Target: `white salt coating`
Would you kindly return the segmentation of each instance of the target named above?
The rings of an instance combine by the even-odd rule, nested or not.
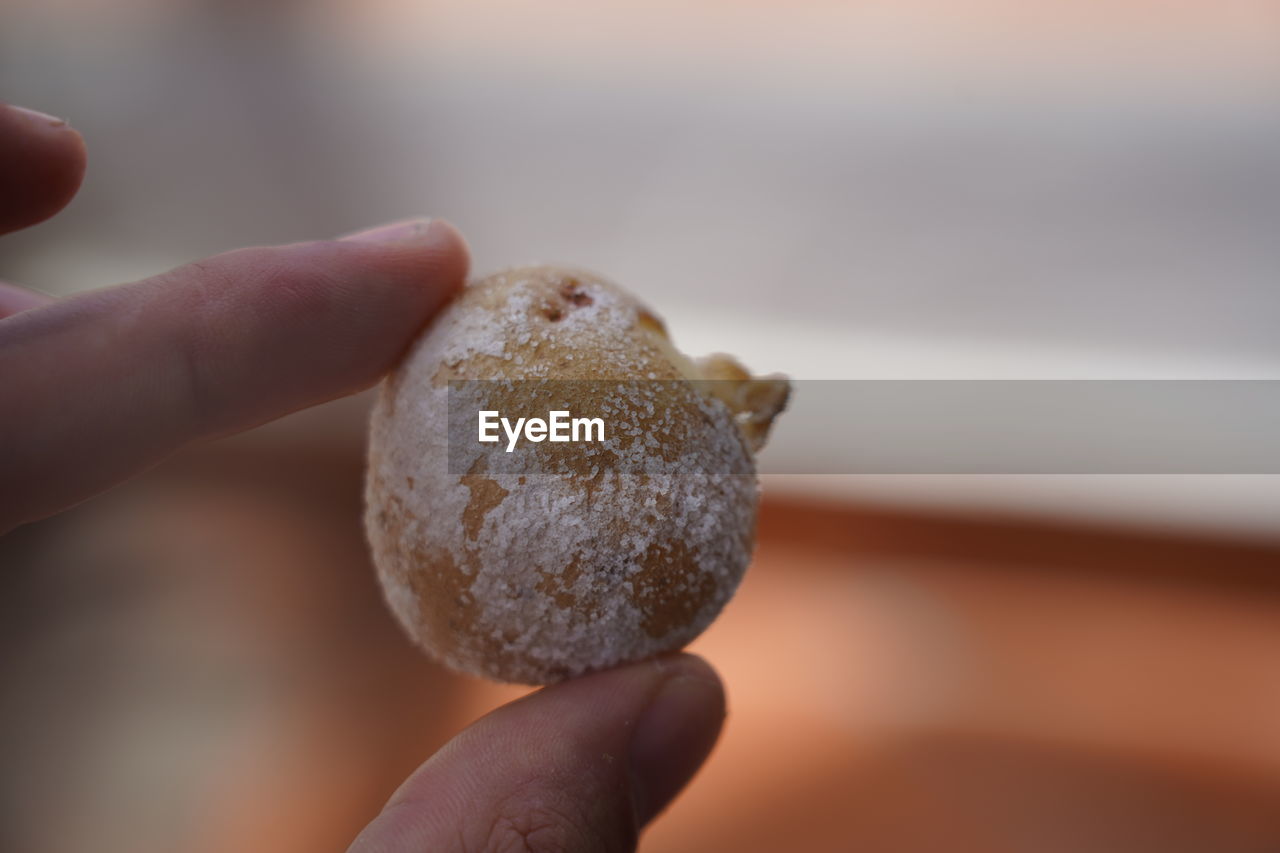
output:
[[[749,561],[759,492],[751,454],[726,405],[685,383],[632,381],[689,379],[689,363],[675,353],[640,304],[619,289],[588,274],[547,268],[509,270],[472,285],[434,321],[381,391],[371,422],[366,524],[378,573],[390,607],[412,637],[438,659],[455,669],[504,681],[544,683],[682,647],[707,627],[733,593]],[[584,467],[569,475],[489,473],[488,452],[475,441],[475,420],[454,419],[454,474],[450,472],[449,379],[541,379],[627,379],[598,403],[613,430],[599,446],[586,449]]]

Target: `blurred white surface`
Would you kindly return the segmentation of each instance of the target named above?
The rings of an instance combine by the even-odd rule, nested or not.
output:
[[[536,259],[592,267],[637,291],[666,317],[682,348],[737,352],[752,368],[807,378],[1246,378],[1280,374],[1280,29],[1275,5],[1262,0],[1020,4],[982,0],[881,3],[799,2],[430,2],[133,2],[8,5],[0,42],[4,97],[65,115],[89,138],[91,172],[82,195],[61,218],[0,245],[5,274],[60,293],[139,276],[234,245],[313,238],[412,213],[446,215],[469,234],[479,272]],[[1256,477],[1247,486],[1179,484],[1125,488],[1012,481],[967,487],[848,484],[856,493],[908,494],[945,503],[988,500],[1055,511],[1233,522],[1271,530],[1280,519],[1280,487]],[[790,417],[797,436],[812,432],[799,405]]]

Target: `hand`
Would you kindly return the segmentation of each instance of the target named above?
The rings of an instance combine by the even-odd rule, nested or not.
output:
[[[463,283],[468,265],[466,246],[454,228],[439,220],[399,222],[337,240],[238,250],[186,265],[146,280],[56,300],[0,282],[0,532],[64,509],[163,459],[186,443],[247,429],[287,413],[368,387],[389,370],[419,330]],[[696,656],[676,655],[584,677],[539,691],[490,714],[460,734],[415,772],[352,846],[363,853],[433,850],[633,850],[639,829],[674,797],[702,763],[717,738],[724,715],[724,692],[714,672]],[[43,221],[65,206],[79,187],[86,163],[83,139],[62,121],[0,104],[0,234]]]

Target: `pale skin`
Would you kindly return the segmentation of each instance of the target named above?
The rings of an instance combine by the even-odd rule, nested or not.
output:
[[[336,239],[237,250],[187,264],[149,279],[57,299],[0,281],[0,533],[62,511],[153,465],[189,443],[238,432],[305,407],[359,391],[376,383],[466,278],[469,257],[462,236],[442,220],[409,220]],[[641,829],[677,795],[711,752],[726,713],[722,683],[706,661],[685,653],[602,672],[537,691],[482,718],[421,764],[351,845],[351,851],[632,851]],[[82,135],[58,119],[0,104],[0,235],[45,221],[71,201],[85,172],[86,151]]]

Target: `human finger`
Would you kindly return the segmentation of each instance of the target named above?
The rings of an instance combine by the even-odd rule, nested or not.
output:
[[[69,506],[160,460],[188,441],[242,430],[296,410],[365,388],[387,372],[423,325],[464,282],[468,261],[465,243],[453,227],[440,220],[397,224],[388,232],[358,235],[351,239],[238,250],[186,265],[144,281],[82,294],[0,320],[0,522],[0,531]]]
[[[83,137],[63,120],[24,108],[0,103],[0,235],[46,220],[63,208],[78,190],[85,171],[86,151]]]
[[[634,850],[639,830],[671,801],[708,757],[721,729],[725,713],[724,688],[712,668],[700,658],[682,653],[590,675],[545,688],[495,711],[461,733],[426,762],[396,792],[381,813],[358,837],[348,853],[409,853],[413,851],[556,851],[567,853]]]

